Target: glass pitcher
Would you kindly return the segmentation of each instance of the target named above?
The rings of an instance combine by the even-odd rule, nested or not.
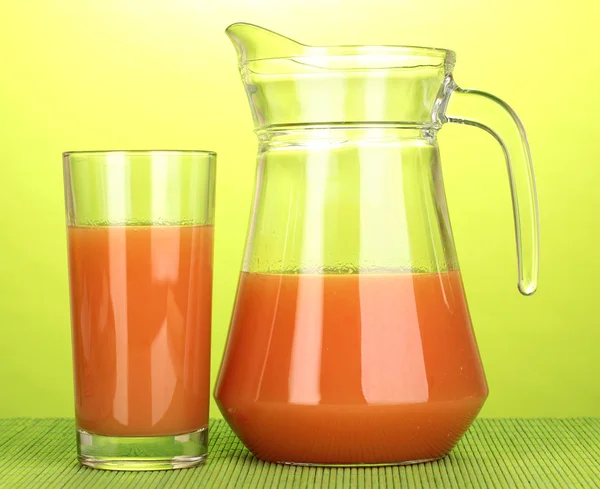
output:
[[[239,55],[239,65],[259,140],[256,192],[234,314],[215,394],[222,413],[240,439],[258,457],[266,461],[313,465],[404,464],[439,459],[448,453],[471,424],[487,397],[488,391],[467,307],[446,205],[436,133],[446,121],[467,124],[487,130],[500,143],[506,158],[514,208],[518,261],[518,289],[527,296],[535,291],[538,273],[538,218],[533,169],[524,130],[513,109],[491,94],[458,88],[453,79],[454,52],[442,49],[395,46],[309,47],[257,26],[237,23],[226,29]]]

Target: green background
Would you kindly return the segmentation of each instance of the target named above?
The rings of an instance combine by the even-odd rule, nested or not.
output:
[[[410,44],[446,47],[457,51],[456,80],[462,86],[488,90],[509,102],[518,112],[528,130],[538,183],[542,237],[540,290],[531,299],[520,296],[516,287],[516,263],[510,196],[502,152],[492,137],[474,128],[447,126],[439,133],[449,207],[466,290],[491,392],[483,416],[600,416],[600,327],[597,312],[600,260],[597,249],[600,170],[599,122],[600,92],[596,86],[600,71],[596,52],[598,3],[590,1],[549,3],[540,0],[491,2],[471,0],[390,1],[162,0],[1,1],[0,7],[0,416],[73,416],[71,356],[61,160],[62,150],[125,148],[211,149],[218,152],[218,168],[213,333],[213,378],[221,358],[242,256],[254,177],[256,143],[249,109],[237,70],[235,53],[223,31],[233,21],[255,22],[311,44]]]

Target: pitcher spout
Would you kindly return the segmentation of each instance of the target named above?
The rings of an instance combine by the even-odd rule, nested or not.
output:
[[[284,58],[298,56],[302,55],[306,47],[303,45],[287,37],[274,32],[268,29],[247,23],[234,23],[227,28],[225,32],[232,42],[237,52],[238,56],[239,65],[242,66],[250,61],[265,59]]]

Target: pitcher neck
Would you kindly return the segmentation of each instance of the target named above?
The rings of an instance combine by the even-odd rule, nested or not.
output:
[[[325,123],[323,124],[307,124],[277,125],[258,129],[256,133],[261,144],[270,146],[307,145],[316,146],[335,145],[349,142],[367,144],[377,144],[396,143],[400,141],[423,141],[427,144],[434,144],[440,124],[380,123]]]
[[[447,99],[455,57],[452,51],[441,49],[404,46],[307,46],[263,28],[247,24],[235,24],[226,29],[237,50],[240,70],[257,130],[275,126],[356,123],[387,123],[436,126],[440,124],[440,113]]]

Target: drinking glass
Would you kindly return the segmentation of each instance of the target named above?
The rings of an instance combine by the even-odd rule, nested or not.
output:
[[[96,468],[114,470],[152,470],[190,467],[202,463],[207,456],[213,237],[216,155],[208,151],[85,151],[64,153],[64,177],[68,246],[78,459],[81,464]]]

